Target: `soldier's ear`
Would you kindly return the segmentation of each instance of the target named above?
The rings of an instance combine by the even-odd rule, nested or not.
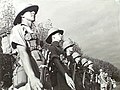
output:
[[[53,41],[55,39],[55,35],[52,35],[51,38]]]
[[[22,16],[21,14],[21,18],[24,18],[23,14]]]

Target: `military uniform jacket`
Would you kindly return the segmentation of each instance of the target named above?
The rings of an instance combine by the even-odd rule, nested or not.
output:
[[[20,45],[26,47],[27,50],[26,50],[30,58],[31,65],[36,77],[38,77],[39,79],[40,75],[39,70],[37,66],[37,64],[31,55],[30,51],[30,47],[29,49],[27,42],[26,41],[26,34],[27,36],[26,31],[28,33],[32,33],[34,32],[30,29],[31,28],[21,24],[19,24],[15,26],[14,26],[11,32],[10,38],[10,42],[13,49],[17,49],[17,45]],[[20,61],[19,63],[22,67],[21,59],[20,57],[19,60]],[[19,56],[19,53],[18,54]]]
[[[81,67],[81,60],[76,66],[74,70],[74,66],[76,62],[75,63],[75,58],[76,58],[78,57],[73,58],[71,54],[70,56],[67,56],[67,60],[71,62],[70,63],[69,67],[71,76],[73,76],[73,72],[75,72],[74,79],[75,77],[75,82],[74,80],[76,90],[84,90],[82,83],[83,71]]]
[[[61,57],[62,56],[64,55],[64,51],[62,49],[59,45],[59,42],[55,41],[56,42],[53,42],[49,48],[49,49],[51,53],[50,57],[50,61],[49,65],[51,68],[50,78],[51,78],[52,85],[54,88],[54,90],[70,90],[70,89],[66,82],[65,77],[65,73],[68,73],[68,71],[66,67],[62,62]]]

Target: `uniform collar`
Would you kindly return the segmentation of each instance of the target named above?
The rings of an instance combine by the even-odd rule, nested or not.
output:
[[[51,43],[53,44],[51,45],[56,46],[60,46],[58,41],[55,41]]]

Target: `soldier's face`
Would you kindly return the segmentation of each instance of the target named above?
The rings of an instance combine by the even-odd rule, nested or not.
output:
[[[34,21],[35,19],[35,12],[33,11],[29,11],[25,12],[22,16],[24,18],[30,21]]]
[[[62,40],[63,37],[64,36],[59,33],[57,33],[53,35],[53,38],[58,41]]]
[[[73,47],[70,47],[66,49],[67,55],[71,55],[73,51]]]

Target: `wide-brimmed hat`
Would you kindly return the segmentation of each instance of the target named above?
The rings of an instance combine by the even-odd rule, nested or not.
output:
[[[75,58],[81,55],[77,52],[74,52],[72,55],[73,58]]]
[[[74,52],[72,55],[73,59],[77,62],[75,63],[79,63],[80,59],[81,61],[81,56],[78,52]]]
[[[92,67],[88,67],[88,69],[94,72],[94,69]]]
[[[88,63],[88,59],[84,58],[82,58],[81,62],[83,66],[87,66],[88,65],[87,61]]]
[[[22,16],[25,12],[30,11],[35,11],[35,15],[36,14],[39,8],[38,5],[26,4],[28,5],[21,5],[20,10],[18,10],[18,13],[17,13],[14,21],[13,24],[16,25],[21,23],[21,14]],[[21,8],[22,8],[22,9],[21,10]]]
[[[51,44],[52,40],[51,36],[57,33],[59,33],[63,35],[64,31],[57,28],[52,27],[48,32],[48,37],[47,35],[46,42],[49,44]]]
[[[89,64],[88,69],[94,71],[93,66],[93,62],[89,60],[88,61],[88,66]],[[91,67],[91,65],[92,65],[92,66]]]
[[[90,60],[88,60],[88,65],[92,65],[91,64],[93,65],[93,62]]]
[[[63,48],[64,50],[68,48],[69,47],[73,47],[71,46],[75,45],[73,41],[72,40],[68,38],[68,39],[63,42]]]

